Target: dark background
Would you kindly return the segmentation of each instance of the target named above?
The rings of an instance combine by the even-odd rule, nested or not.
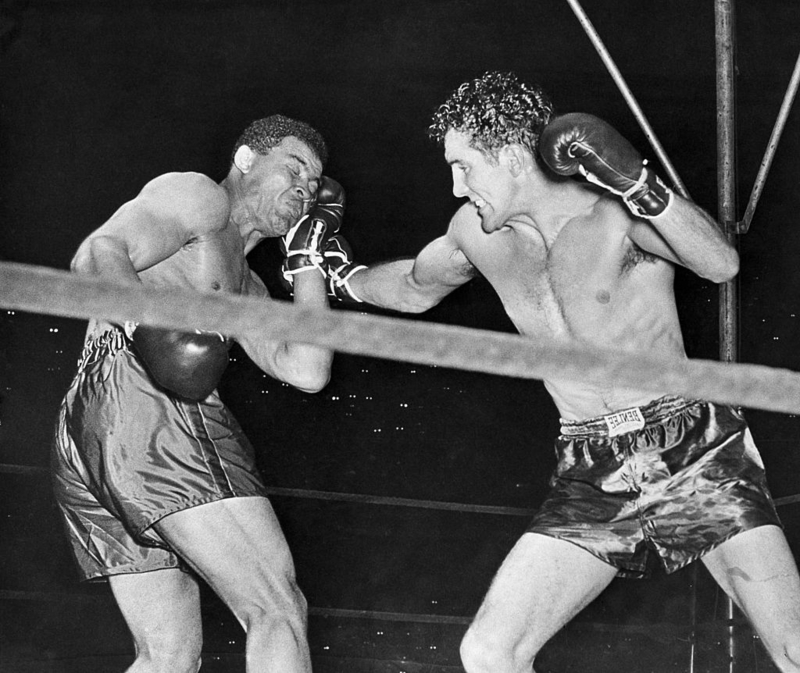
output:
[[[459,83],[492,69],[511,70],[546,87],[561,112],[581,110],[605,117],[658,165],[630,111],[566,1],[546,0],[359,0],[99,2],[0,2],[0,260],[65,268],[80,241],[155,176],[166,171],[200,171],[220,180],[226,175],[230,148],[247,122],[276,112],[306,120],[326,135],[333,156],[326,170],[347,189],[346,235],[364,263],[413,254],[444,229],[457,204],[441,152],[424,135],[431,113]],[[294,553],[300,581],[311,606],[310,641],[317,671],[459,671],[457,643],[498,565],[526,524],[526,512],[540,503],[552,464],[557,415],[540,383],[352,356],[337,356],[331,385],[319,395],[305,395],[266,377],[236,351],[221,390],[258,449],[263,471]],[[73,374],[85,327],[84,322],[1,310],[0,325],[0,666],[7,671],[121,671],[131,659],[131,644],[105,584],[79,585],[51,498],[47,468],[49,443],[57,406]],[[587,0],[582,3],[695,201],[714,215],[717,209],[714,3],[709,0]],[[700,566],[644,582],[619,580],[542,652],[541,672],[645,670],[656,672],[688,670],[693,631],[698,670],[726,670],[727,637],[724,602]],[[740,360],[800,370],[798,186],[799,112],[792,111],[752,226],[740,242]],[[750,0],[736,4],[737,217],[741,217],[800,48],[800,5],[794,0]],[[797,417],[752,410],[747,412],[794,550],[798,548]],[[718,287],[679,270],[676,287],[688,351],[692,357],[718,357]],[[491,288],[478,278],[419,319],[506,331],[512,328]],[[209,593],[205,601],[206,670],[243,670],[243,634],[225,608]],[[743,671],[772,670],[749,630],[736,625],[735,643]],[[268,240],[250,256],[250,263],[272,287],[279,259],[276,243]]]

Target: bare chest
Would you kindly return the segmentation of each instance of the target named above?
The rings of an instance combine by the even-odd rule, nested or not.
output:
[[[521,333],[534,337],[575,338],[596,343],[617,341],[637,319],[636,315],[648,309],[639,288],[641,274],[638,265],[649,262],[637,257],[637,251],[627,239],[611,239],[562,232],[554,244],[547,246],[541,238],[508,236],[506,243],[484,253],[476,264],[496,290],[508,314]]]
[[[247,270],[247,266],[241,239],[235,231],[227,229],[213,236],[196,238],[188,241],[176,252],[168,258],[150,268],[139,273],[144,283],[160,286],[182,286],[204,292],[224,292],[237,293],[241,292]]]

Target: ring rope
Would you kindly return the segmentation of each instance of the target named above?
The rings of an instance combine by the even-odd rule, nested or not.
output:
[[[268,486],[264,488],[268,495],[283,497],[293,497],[310,499],[364,504],[408,507],[412,508],[497,515],[522,516],[528,517],[536,513],[537,509],[492,505],[482,505],[441,501],[361,494]],[[41,475],[46,476],[50,474],[49,468],[8,464],[0,464],[0,473]],[[774,504],[779,507],[800,502],[800,494],[774,498]]]
[[[546,343],[520,335],[345,311],[327,311],[299,308],[288,302],[228,294],[210,294],[109,282],[103,278],[35,266],[0,262],[0,307],[80,319],[99,317],[121,324],[127,320],[173,329],[203,329],[235,336],[250,331],[259,331],[266,339],[302,342],[348,353],[530,379],[552,379],[601,382],[607,386],[628,387],[640,390],[787,413],[800,413],[800,373],[758,365],[653,356],[647,353],[578,348],[574,344],[550,340]]]
[[[440,501],[360,494],[277,487],[266,487],[268,495],[283,497],[295,497],[322,500],[363,504],[406,507],[447,511],[486,514],[522,516],[531,517],[537,510],[533,509],[486,505],[481,505]]]
[[[467,625],[473,621],[473,616],[389,612],[385,611],[319,607],[309,606],[308,611],[309,616],[316,617],[371,620],[378,621],[458,625]],[[569,629],[578,632],[618,633],[648,635],[659,633],[661,637],[679,637],[689,632],[690,626],[671,623],[649,624],[622,624],[578,621],[571,624]],[[76,603],[106,603],[113,599],[110,594],[93,594],[73,592],[55,592],[51,593],[20,590],[0,590],[0,601],[11,600]],[[699,625],[702,628],[717,628],[721,625],[747,625],[746,620],[742,619],[718,620]]]

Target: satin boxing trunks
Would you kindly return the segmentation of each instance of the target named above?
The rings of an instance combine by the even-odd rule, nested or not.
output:
[[[214,392],[202,402],[182,401],[156,388],[121,330],[114,329],[86,342],[73,382],[61,405],[52,455],[55,492],[77,563],[84,579],[184,566],[152,526],[163,517],[175,512],[228,497],[266,496],[265,488],[256,467],[253,449],[231,413]]]
[[[666,396],[645,406],[583,421],[562,421],[561,433],[556,442],[557,466],[550,482],[551,490],[527,530],[574,543],[617,568],[619,576],[647,577],[651,550],[657,554],[666,572],[674,572],[739,533],[763,525],[781,525],[766,483],[763,463],[744,419],[736,409],[705,402]]]

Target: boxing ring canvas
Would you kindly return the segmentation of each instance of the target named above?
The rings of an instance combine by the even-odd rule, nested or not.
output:
[[[276,112],[306,120],[325,134],[332,152],[327,172],[347,189],[346,235],[363,263],[413,255],[444,229],[457,204],[441,151],[424,136],[431,113],[455,85],[488,70],[512,70],[549,90],[560,111],[581,110],[605,117],[647,154],[648,140],[567,1],[459,0],[239,2],[216,1],[133,3],[30,0],[0,3],[0,171],[0,261],[65,270],[78,243],[155,175],[176,169],[224,177],[233,140],[248,121]],[[499,564],[545,494],[559,418],[539,380],[349,353],[337,353],[331,384],[321,393],[309,396],[268,378],[236,350],[220,390],[254,444],[310,606],[309,638],[316,671],[459,672],[458,642]],[[78,584],[48,483],[48,450],[58,404],[72,376],[85,328],[83,320],[0,307],[0,669],[15,672],[121,671],[133,659],[130,638],[105,584]],[[701,567],[642,581],[618,580],[546,647],[536,665],[542,672],[643,670],[647,671],[775,671],[741,617],[728,615],[722,596]],[[717,81],[714,2],[681,1],[587,0],[582,4],[694,200],[713,214],[718,212]],[[749,231],[736,236],[742,261],[737,290],[736,345],[739,362],[800,371],[800,230],[797,226],[800,112],[791,110]],[[787,0],[735,2],[735,215],[742,217],[800,48],[800,6]],[[746,409],[791,546],[800,555],[800,423],[795,413],[755,407]],[[679,270],[675,288],[687,348],[692,358],[718,360],[721,343],[719,287]],[[476,279],[413,321],[513,334],[513,328],[488,282]],[[204,671],[244,671],[244,637],[229,611],[209,592],[204,597]],[[280,300],[278,246],[269,240],[250,254],[250,263]],[[340,313],[391,318],[398,316],[361,307]]]

